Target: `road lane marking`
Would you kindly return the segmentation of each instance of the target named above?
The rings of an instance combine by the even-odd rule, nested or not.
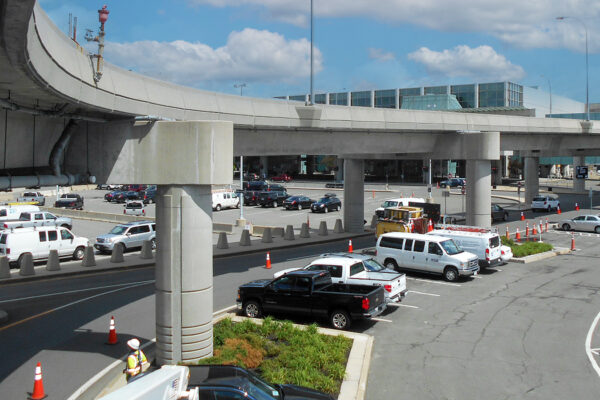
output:
[[[440,297],[440,295],[438,294],[429,293],[417,291],[410,290],[406,293],[413,293],[418,294],[431,296]]]
[[[416,306],[403,304],[393,303],[388,303],[388,306],[397,307],[404,307],[409,308],[418,309],[421,307]]]
[[[24,323],[42,316],[47,315],[54,312],[85,301],[90,300],[94,298],[109,294],[126,289],[128,289],[139,286],[142,286],[148,283],[139,283],[127,286],[126,286],[109,291],[93,295],[89,297],[81,299],[43,312],[26,318],[4,326],[0,328],[0,332],[10,328]]]
[[[98,287],[74,290],[61,292],[51,293],[41,295],[31,296],[0,301],[0,304],[18,301],[34,299],[53,296],[68,294],[97,290],[123,286],[127,285],[144,284],[154,282],[154,280],[149,280],[145,281],[132,282],[117,284]]]
[[[407,280],[411,280],[424,282],[436,284],[451,286],[459,287],[463,285],[459,284],[458,284],[446,282],[441,282],[433,280],[430,280],[418,278],[407,277]]]
[[[585,343],[585,347],[586,353],[591,364],[594,369],[600,378],[600,368],[593,355],[593,352],[591,348],[591,343],[592,337],[599,321],[600,321],[600,313],[598,313],[588,331]]]
[[[482,279],[482,277],[478,275],[473,275],[472,278],[478,279]]]
[[[381,318],[371,318],[371,320],[381,322],[386,322],[391,323],[394,321],[390,320]]]

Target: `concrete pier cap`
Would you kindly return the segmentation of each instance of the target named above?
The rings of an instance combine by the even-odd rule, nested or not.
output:
[[[213,310],[212,209],[211,184],[232,184],[233,170],[233,123],[226,121],[184,121],[180,122],[160,121],[147,123],[129,122],[90,125],[87,146],[94,146],[94,154],[90,156],[90,169],[108,183],[158,184],[156,211],[157,247],[156,258],[156,360],[159,365],[192,362],[212,355],[213,347],[212,314]]]

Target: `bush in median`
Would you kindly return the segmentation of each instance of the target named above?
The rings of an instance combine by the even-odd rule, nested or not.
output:
[[[513,253],[513,256],[518,258],[549,251],[553,249],[552,245],[548,243],[538,242],[526,242],[521,244],[515,243],[512,239],[508,239],[507,240],[505,236],[501,236],[502,244],[510,247]]]

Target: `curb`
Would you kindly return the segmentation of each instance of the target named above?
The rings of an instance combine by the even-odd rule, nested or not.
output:
[[[3,311],[5,310],[0,310],[0,324],[3,324],[8,321],[9,318],[7,312]]]
[[[552,250],[547,252],[535,254],[529,256],[518,258],[514,257],[510,259],[510,262],[520,263],[525,264],[545,259],[554,257],[558,255],[562,255],[571,253],[571,249],[561,248],[556,248]]]

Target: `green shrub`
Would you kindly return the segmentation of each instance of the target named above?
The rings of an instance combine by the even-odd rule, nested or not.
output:
[[[512,251],[514,257],[523,257],[534,254],[550,251],[554,248],[550,243],[534,242],[527,242],[520,245],[511,246]]]

